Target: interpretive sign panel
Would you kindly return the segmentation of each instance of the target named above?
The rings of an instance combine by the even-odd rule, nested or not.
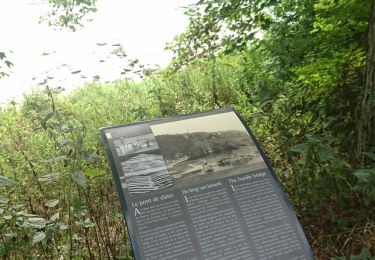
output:
[[[210,259],[214,260],[251,259],[286,259],[291,260],[314,259],[311,249],[300,225],[273,171],[267,162],[255,138],[236,111],[230,108],[209,111],[158,120],[101,129],[101,135],[106,148],[122,206],[136,259]]]

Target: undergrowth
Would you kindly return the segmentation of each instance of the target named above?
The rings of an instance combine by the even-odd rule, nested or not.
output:
[[[324,101],[327,93],[316,94],[308,99],[303,92],[296,92],[296,87],[267,87],[273,78],[264,79],[247,74],[242,60],[234,57],[217,60],[214,67],[204,61],[175,72],[166,70],[139,83],[119,81],[104,85],[96,82],[77,89],[73,93],[63,96],[58,91],[47,86],[43,89],[26,94],[23,101],[18,104],[10,104],[0,110],[0,255],[6,259],[39,258],[111,258],[132,259],[132,252],[119,202],[98,131],[100,127],[115,125],[228,106],[232,106],[239,111],[259,140],[287,193],[317,257],[321,259],[333,258],[338,259],[371,259],[367,258],[352,258],[360,254],[371,257],[375,249],[374,160],[374,153],[367,153],[369,162],[366,168],[356,169],[352,156],[353,118],[344,118],[345,113],[335,113],[334,108],[318,104],[316,100]]]

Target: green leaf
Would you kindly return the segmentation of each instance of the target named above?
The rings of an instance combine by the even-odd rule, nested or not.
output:
[[[46,121],[47,121],[52,118],[53,114],[54,116],[54,111],[52,111],[48,113],[44,119]]]
[[[51,222],[52,221],[55,221],[59,219],[60,217],[59,213],[56,213],[50,217]]]
[[[90,177],[95,177],[104,175],[104,172],[103,172],[96,168],[91,168],[87,170],[85,174]]]
[[[307,140],[313,143],[316,143],[320,141],[320,137],[318,135],[312,134],[306,134],[306,138],[309,139]]]
[[[12,215],[8,214],[6,215],[5,215],[2,217],[6,220],[8,220],[12,219]]]
[[[59,230],[64,230],[68,229],[69,226],[65,224],[61,223],[59,223],[58,226]]]
[[[22,212],[17,212],[17,216],[32,217],[37,217],[37,215],[28,213],[21,211]]]
[[[5,63],[7,66],[9,68],[14,65],[13,63],[8,60],[6,60]]]
[[[26,242],[20,241],[21,242],[16,242],[15,245],[17,248],[22,248],[30,246],[30,244]]]
[[[68,146],[73,142],[69,139],[65,139],[61,141],[59,146],[59,150],[60,149],[64,148]]]
[[[45,129],[47,128],[47,124],[48,120],[50,120],[54,114],[54,112],[52,111],[50,112],[42,119],[40,123],[41,123],[42,127]]]
[[[46,182],[53,181],[59,178],[59,173],[53,173],[51,174],[45,175],[38,178],[38,181],[41,182]]]
[[[17,205],[13,206],[15,210],[16,209],[24,208],[26,206],[23,204],[15,204]]]
[[[53,162],[57,162],[66,160],[69,158],[66,156],[56,156],[58,157],[54,157],[47,160],[46,162],[50,163]]]
[[[320,145],[317,146],[317,151],[320,159],[322,162],[326,162],[330,160],[334,159],[334,150],[332,148]]]
[[[8,241],[16,237],[16,234],[12,232],[13,233],[8,233],[4,234],[5,241]]]
[[[368,248],[363,248],[359,255],[351,255],[350,259],[353,260],[374,260],[375,258],[375,256],[373,256]]]
[[[308,150],[308,144],[306,143],[300,143],[302,144],[298,144],[290,148],[290,151],[299,153],[304,154],[306,154]]]
[[[101,160],[104,158],[101,156],[96,154],[92,154],[86,151],[81,151],[80,154],[81,157],[88,162],[90,162],[90,163],[94,161],[95,160]]]
[[[74,131],[75,128],[73,126],[67,125],[63,125],[61,129],[63,132],[70,132]]]
[[[79,226],[82,226],[86,228],[94,227],[96,224],[94,222],[90,222],[92,221],[88,218],[87,218],[82,222],[83,221],[77,222],[75,223]]]
[[[85,175],[81,172],[76,172],[72,174],[72,177],[75,182],[80,186],[85,189],[86,187],[86,180]]]
[[[7,204],[9,201],[10,200],[0,195],[0,204]]]
[[[370,202],[370,199],[366,196],[363,197],[363,201],[365,205],[365,206],[369,206]]]
[[[41,231],[42,232],[37,232],[34,236],[32,240],[32,243],[33,245],[37,243],[42,241],[46,237],[45,233]]]
[[[375,168],[370,168],[368,169],[361,169],[355,170],[353,174],[360,180],[366,180],[373,174],[375,174]]]
[[[6,186],[12,186],[16,184],[16,182],[5,177],[0,175],[0,183]]]
[[[45,203],[45,207],[46,206],[51,208],[56,206],[59,202],[59,200],[57,199],[52,199],[54,200],[49,200],[49,201]]]
[[[77,196],[75,196],[72,201],[72,207],[78,212],[80,212],[82,209],[81,201],[79,197]]]
[[[28,223],[31,227],[38,228],[44,228],[46,226],[47,222],[44,218],[38,218],[32,217],[34,218],[30,218],[28,219]]]
[[[373,153],[369,153],[365,152],[364,154],[368,157],[374,161],[375,161],[375,154]]]
[[[84,227],[94,227],[96,224],[94,222],[90,222],[92,221],[88,218],[82,223],[84,223]]]

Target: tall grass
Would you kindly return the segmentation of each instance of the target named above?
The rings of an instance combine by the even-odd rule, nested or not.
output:
[[[94,82],[77,89],[67,96],[62,96],[55,90],[46,87],[44,91],[37,91],[25,95],[24,101],[17,106],[9,106],[0,110],[0,232],[0,255],[7,259],[28,258],[113,258],[132,259],[131,249],[116,192],[98,131],[100,127],[120,124],[215,108],[221,106],[232,106],[239,110],[259,139],[283,183],[303,223],[316,254],[324,258],[335,255],[356,253],[362,247],[374,248],[374,222],[366,217],[367,212],[361,198],[361,194],[352,190],[356,180],[350,173],[350,165],[344,160],[345,156],[333,139],[328,140],[329,132],[323,138],[319,129],[309,128],[310,140],[300,133],[307,129],[308,111],[295,112],[290,106],[291,100],[281,94],[266,94],[253,85],[254,79],[245,73],[248,68],[236,56],[213,61],[203,61],[175,72],[166,70],[139,83],[120,80],[109,84]],[[331,237],[346,232],[355,232],[336,238]],[[353,231],[352,225],[366,229]]]

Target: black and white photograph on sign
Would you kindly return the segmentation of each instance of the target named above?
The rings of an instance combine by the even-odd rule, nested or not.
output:
[[[125,128],[115,129],[111,131],[112,138],[116,151],[116,152],[119,157],[129,155],[136,154],[144,152],[158,150],[159,148],[153,134],[150,129],[148,125],[135,125],[133,126],[129,126]]]
[[[168,187],[174,184],[165,164],[163,157],[159,152],[155,152],[153,153],[141,153],[134,156],[128,157],[125,161],[121,162],[121,165],[124,175],[121,179],[122,188],[127,189],[130,195],[144,193],[157,190]]]
[[[116,150],[116,152],[120,159],[122,170],[120,177],[122,188],[127,190],[132,195],[158,190],[172,185],[173,183],[166,166],[164,159],[159,150],[159,147],[153,134],[148,125],[144,124],[136,125],[123,127],[111,130],[111,137]]]
[[[267,168],[255,144],[240,120],[234,112],[227,112],[218,114],[160,124],[152,125],[150,127],[156,139],[167,166],[168,171],[175,181],[174,183],[175,187],[183,186],[223,177],[228,177],[252,171]]]

